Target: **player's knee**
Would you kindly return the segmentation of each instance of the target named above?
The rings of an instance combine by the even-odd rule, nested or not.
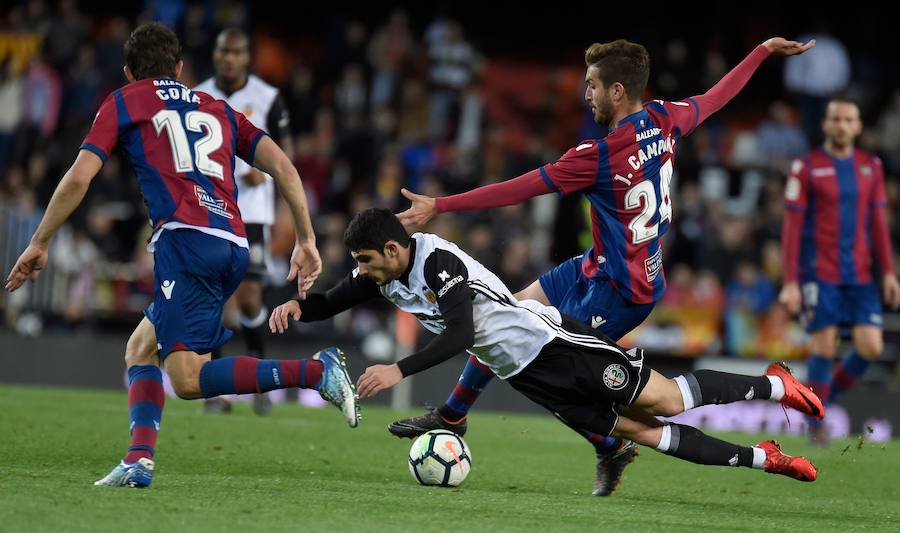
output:
[[[812,352],[820,356],[827,358],[833,358],[836,356],[837,348],[837,343],[834,339],[818,337],[818,338],[814,337],[810,345]]]
[[[199,379],[195,377],[178,375],[172,375],[170,372],[170,377],[173,389],[177,396],[182,399],[189,400],[198,399],[202,397],[199,384]]]
[[[166,369],[171,381],[174,391],[179,398],[188,400],[201,398],[202,394],[200,386],[200,371],[204,362],[192,354],[184,352],[176,352],[170,355],[166,362]]]
[[[876,359],[880,357],[883,351],[883,340],[879,337],[875,338],[867,338],[860,342],[858,342],[856,348],[858,353],[864,358],[870,360]]]
[[[139,335],[133,334],[126,344],[125,359],[127,367],[139,365],[157,364],[157,351],[155,346]]]
[[[680,393],[677,395],[672,395],[661,398],[655,405],[653,409],[653,414],[659,416],[674,416],[683,412],[684,410],[684,405]]]

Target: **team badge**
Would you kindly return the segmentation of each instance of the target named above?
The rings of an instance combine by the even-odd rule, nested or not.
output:
[[[426,292],[426,300],[432,304],[436,304],[437,302],[435,295],[432,291],[430,291],[430,290]]]
[[[615,362],[606,367],[603,374],[603,382],[610,390],[620,390],[626,386],[628,382],[628,374],[624,366]]]

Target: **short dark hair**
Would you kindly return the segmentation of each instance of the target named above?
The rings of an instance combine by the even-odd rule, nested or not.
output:
[[[141,25],[131,33],[124,46],[126,64],[136,80],[158,77],[175,77],[177,65],[180,59],[180,45],[177,37],[173,31],[158,22],[152,22]]]
[[[585,62],[588,67],[595,66],[598,71],[598,76],[606,88],[617,82],[623,85],[630,101],[641,101],[649,79],[650,63],[649,54],[644,46],[623,39],[619,39],[609,43],[594,43],[585,51]]]
[[[218,47],[221,41],[233,38],[242,40],[248,49],[250,48],[250,39],[247,33],[242,29],[234,27],[224,28],[217,36],[215,43],[216,47]]]
[[[399,220],[390,210],[382,208],[370,208],[356,214],[350,222],[344,234],[344,243],[352,252],[366,249],[382,252],[388,241],[395,241],[405,247],[409,246],[410,236]]]
[[[843,94],[839,94],[829,98],[826,105],[833,103],[842,103],[854,105],[857,109],[861,109],[859,103],[853,98],[847,95]]]

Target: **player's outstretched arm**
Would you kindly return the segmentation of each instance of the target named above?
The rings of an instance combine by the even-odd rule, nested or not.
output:
[[[299,175],[293,164],[273,140],[267,136],[259,141],[254,156],[253,165],[272,176],[281,194],[285,199],[291,211],[297,237],[297,241],[290,262],[290,270],[287,279],[292,281],[296,276],[298,285],[298,294],[304,299],[308,290],[321,272],[321,261],[316,246],[315,235],[309,215],[305,192]]]
[[[779,37],[774,37],[767,40],[762,44],[772,55],[789,56],[801,54],[815,46],[816,41],[813,39],[806,43],[789,40]]]
[[[399,383],[405,377],[418,373],[450,359],[455,355],[474,346],[475,334],[473,315],[474,311],[471,300],[454,305],[451,309],[442,312],[446,328],[421,350],[391,365],[375,365],[368,367],[358,380],[357,389],[360,398],[368,398]]]
[[[539,169],[535,169],[520,176],[503,182],[490,184],[462,193],[450,196],[435,198],[413,193],[406,189],[400,189],[403,196],[410,200],[412,204],[409,209],[396,215],[402,224],[408,228],[423,225],[439,214],[447,212],[488,209],[518,204],[530,198],[554,192],[542,177]]]
[[[269,322],[270,330],[274,333],[282,333],[287,330],[289,323],[288,319],[291,318],[295,321],[310,322],[327,319],[360,304],[382,296],[377,284],[364,276],[358,276],[355,272],[347,275],[344,279],[324,293],[310,293],[303,301],[291,300],[275,308],[271,314]]]
[[[697,125],[719,110],[740,92],[763,61],[771,55],[784,56],[800,55],[815,46],[815,39],[805,43],[789,40],[779,37],[774,37],[767,40],[758,46],[743,60],[706,93],[692,97],[698,107],[698,116]]]
[[[97,175],[103,164],[102,160],[90,150],[80,150],[76,160],[61,180],[53,194],[43,217],[29,245],[18,259],[7,278],[5,288],[11,292],[19,288],[28,279],[36,280],[47,261],[50,241],[61,226],[81,202],[93,178]]]

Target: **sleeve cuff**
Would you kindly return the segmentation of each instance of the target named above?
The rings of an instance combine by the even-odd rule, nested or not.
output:
[[[250,148],[248,152],[248,159],[244,160],[252,166],[255,156],[255,152],[259,143],[263,137],[268,136],[268,134],[264,131],[260,131],[260,132],[251,144]]]
[[[80,149],[87,150],[93,153],[99,157],[104,164],[108,158],[108,156],[102,149],[95,145],[90,143],[83,143],[80,147]]]

